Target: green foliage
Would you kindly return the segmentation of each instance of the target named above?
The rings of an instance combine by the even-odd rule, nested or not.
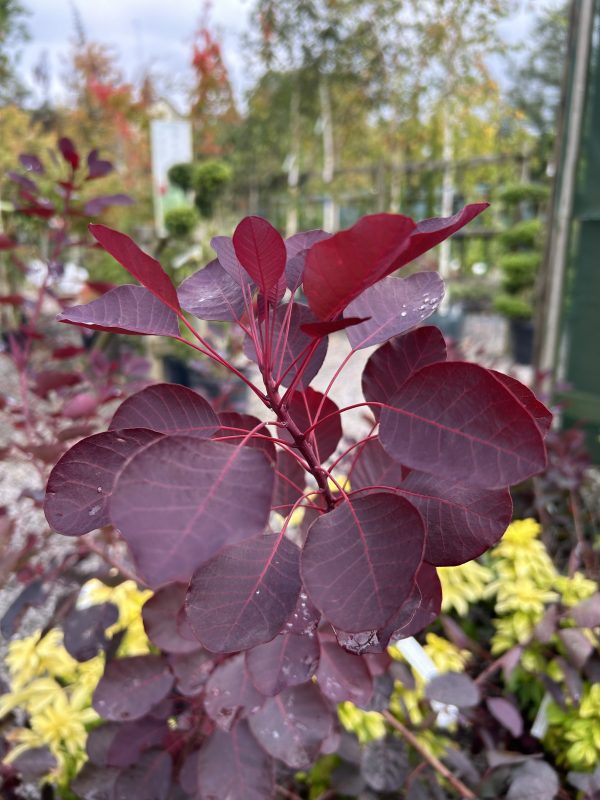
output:
[[[510,250],[523,249],[539,246],[542,232],[542,221],[536,218],[519,222],[501,233],[500,239],[505,248]]]
[[[539,183],[514,183],[506,185],[499,193],[498,199],[507,205],[516,205],[522,202],[529,202],[538,205],[546,201],[549,195],[549,186]]]
[[[516,252],[506,253],[499,258],[499,265],[503,273],[503,286],[508,293],[515,293],[521,290],[532,286],[535,281],[535,276],[541,261],[541,253],[534,251],[518,251]]]
[[[201,215],[208,218],[212,216],[216,202],[232,179],[233,175],[232,168],[226,163],[220,160],[207,160],[193,165],[192,178],[192,187],[195,193],[194,203]]]
[[[169,236],[178,239],[183,239],[190,236],[199,220],[196,212],[193,208],[185,207],[180,207],[169,210],[165,215],[164,223]]]
[[[518,296],[507,294],[501,294],[494,299],[494,306],[497,311],[510,319],[527,319],[531,318],[533,311],[531,303],[527,300]]]
[[[193,169],[194,165],[191,163],[178,163],[169,168],[168,173],[168,178],[171,184],[187,192],[192,189],[193,179]]]

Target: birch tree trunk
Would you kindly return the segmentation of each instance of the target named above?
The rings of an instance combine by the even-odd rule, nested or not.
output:
[[[441,217],[452,216],[455,189],[454,184],[454,171],[452,163],[454,155],[453,136],[451,121],[451,110],[447,101],[442,105],[442,158],[444,162],[442,185]],[[446,279],[450,273],[450,264],[451,244],[449,238],[440,244],[438,268],[442,278]]]
[[[323,228],[327,231],[334,232],[338,227],[338,210],[331,190],[335,172],[335,150],[333,124],[333,115],[328,81],[325,75],[321,75],[319,83],[319,96],[321,113],[322,131],[323,159],[322,178],[324,185]]]
[[[290,103],[290,151],[288,157],[288,202],[286,220],[286,237],[294,235],[298,230],[298,211],[300,164],[300,93],[298,82],[294,81]]]

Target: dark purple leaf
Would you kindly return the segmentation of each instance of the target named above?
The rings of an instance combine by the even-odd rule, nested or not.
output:
[[[221,426],[213,436],[234,445],[241,444],[247,433],[254,430],[256,435],[246,440],[245,446],[257,449],[265,454],[271,464],[275,465],[277,460],[277,452],[266,424],[258,427],[262,421],[252,415],[233,412],[222,412],[217,416]]]
[[[169,732],[169,728],[164,720],[149,716],[130,722],[119,724],[107,749],[105,762],[107,766],[124,768],[132,765],[139,761],[141,755],[146,751],[153,748],[162,746]]]
[[[271,640],[282,628],[295,607],[300,591],[299,562],[300,552],[296,545],[280,533],[259,536],[225,548],[196,571],[191,580],[186,601],[186,613],[192,629],[203,646],[213,652],[233,652],[247,649]]]
[[[82,212],[88,216],[96,216],[100,214],[107,208],[114,206],[124,206],[131,205],[135,202],[130,196],[122,193],[118,193],[112,195],[100,196],[87,201]]]
[[[294,610],[285,625],[283,631],[286,633],[304,635],[309,635],[315,632],[321,619],[321,615],[317,608],[313,605],[303,588],[300,593]]]
[[[116,623],[119,617],[118,607],[111,603],[103,603],[86,608],[72,610],[63,622],[64,646],[68,653],[78,661],[85,662],[95,657],[99,651],[105,651],[110,641],[106,638],[106,629]]]
[[[58,142],[58,147],[65,161],[70,164],[70,165],[74,171],[78,168],[80,160],[77,150],[72,140],[67,137],[61,137]]]
[[[195,391],[180,385],[163,383],[150,386],[134,394],[121,404],[111,419],[109,430],[133,428],[145,428],[165,434],[185,434],[206,439],[218,430],[219,421],[208,402]]]
[[[401,483],[407,471],[402,465],[392,459],[383,448],[378,439],[370,439],[358,447],[352,452],[351,457],[356,457],[355,465],[349,476],[352,488],[356,490],[376,486],[396,487]]]
[[[18,173],[10,170],[7,174],[8,178],[21,187],[27,192],[31,194],[36,194],[39,192],[39,188],[35,182],[31,179]]]
[[[328,344],[327,339],[322,339],[316,346],[311,358],[306,363],[306,357],[314,342],[313,338],[302,330],[305,324],[313,321],[315,317],[307,306],[292,302],[291,307],[287,304],[277,307],[274,323],[269,320],[269,334],[272,342],[271,359],[275,380],[281,378],[282,385],[287,387],[295,380],[299,370],[303,369],[302,376],[296,383],[299,389],[307,388],[320,369],[326,356]],[[251,339],[247,337],[244,343],[244,352],[249,359],[257,361],[256,349]]]
[[[53,529],[67,535],[81,535],[110,523],[109,503],[117,479],[124,467],[134,455],[162,437],[151,430],[132,429],[112,431],[93,435],[75,444],[60,460],[51,472],[47,485],[44,511],[49,524]]]
[[[320,649],[317,637],[313,635],[302,635],[287,633],[276,637],[271,641],[254,648],[246,652],[246,667],[253,683],[260,693],[266,696],[275,696],[288,687],[302,684],[310,680],[318,666]]]
[[[47,598],[47,594],[41,579],[37,578],[28,584],[19,592],[14,600],[9,604],[0,621],[0,632],[5,639],[10,639],[18,629],[23,617],[30,607],[39,608],[44,604]]]
[[[437,572],[433,566],[423,561],[417,573],[414,585],[410,595],[398,612],[387,622],[385,627],[379,634],[380,641],[386,646],[390,641],[395,641],[415,635],[434,621],[440,613],[442,600],[442,591],[440,582]]]
[[[215,669],[207,682],[204,703],[207,712],[211,719],[223,730],[229,730],[240,712],[246,715],[255,713],[264,702],[264,697],[254,686],[246,669],[244,655],[238,654],[222,663]]]
[[[250,729],[261,746],[272,756],[282,761],[293,769],[301,769],[310,766],[319,754],[322,743],[330,734],[333,723],[332,713],[315,684],[310,682],[302,685],[288,688],[275,697],[268,698],[261,709],[251,716],[249,720]]]
[[[358,632],[383,627],[392,614],[396,612],[411,593],[415,575],[422,561],[425,539],[423,523],[419,512],[405,499],[388,492],[380,492],[350,498],[330,512],[318,518],[311,526],[301,559],[301,568],[303,583],[312,601],[335,627],[350,632]]]
[[[393,270],[399,269],[448,238],[471,221],[488,207],[490,203],[478,203],[468,205],[450,217],[430,218],[418,221],[412,233],[407,247],[393,266]]]
[[[94,692],[92,702],[93,707],[102,718],[114,721],[126,721],[138,719],[144,716],[170,692],[174,679],[167,663],[161,656],[145,655],[115,659],[109,662]]]
[[[369,786],[377,792],[396,792],[402,787],[411,768],[405,745],[401,740],[390,737],[369,742],[363,749],[361,763],[361,775]]]
[[[132,239],[124,234],[100,224],[90,224],[89,230],[102,247],[145,287],[170,308],[177,313],[180,309],[176,291],[170,279],[158,261],[140,249]]]
[[[324,397],[322,393],[309,387],[303,392],[295,392],[289,403],[289,412],[292,419],[302,433],[320,420],[322,420],[307,437],[310,443],[315,447],[320,463],[322,463],[334,453],[342,436],[342,424],[337,405],[328,397]],[[292,438],[286,431],[282,430],[280,435],[292,442]]]
[[[566,651],[568,659],[580,670],[584,665],[595,648],[583,631],[576,629],[563,629],[558,632],[558,636]]]
[[[72,306],[57,316],[58,321],[92,329],[126,334],[131,333],[150,335],[162,335],[176,338],[180,335],[178,320],[176,314],[144,287],[135,285],[122,285],[110,290],[99,298],[84,305]]]
[[[115,781],[112,794],[112,800],[160,800],[167,800],[171,786],[172,759],[169,753],[162,750],[154,750],[143,753],[137,763],[120,772]]]
[[[271,293],[277,286],[281,277],[284,273],[286,261],[286,250],[284,241],[276,229],[265,219],[255,216],[250,216],[243,219],[238,225],[233,235],[233,244],[237,258],[264,295]]]
[[[170,654],[168,658],[170,666],[176,678],[176,687],[183,695],[194,696],[202,692],[205,684],[214,667],[213,655],[199,649],[191,653],[181,654]]]
[[[542,403],[537,398],[533,391],[519,381],[512,377],[496,370],[491,370],[492,374],[517,398],[531,415],[544,435],[549,431],[552,423],[553,416],[549,409]]]
[[[477,705],[480,700],[480,693],[478,687],[467,674],[456,672],[446,672],[431,679],[427,684],[425,690],[426,697],[430,700],[434,700],[449,705],[454,705],[460,708],[469,708]]]
[[[228,800],[266,800],[272,797],[274,792],[274,780],[272,760],[258,744],[244,720],[237,723],[231,732],[215,730],[200,750],[198,761],[198,800],[220,800],[224,797]]]
[[[45,399],[49,392],[65,387],[73,386],[81,382],[81,375],[77,373],[52,370],[42,370],[36,374],[34,390],[37,395]]]
[[[114,739],[117,733],[122,727],[123,723],[111,722],[106,722],[98,726],[93,728],[89,731],[86,742],[86,750],[89,760],[94,764],[98,766],[108,766],[108,754]]]
[[[434,313],[444,294],[443,281],[436,272],[421,272],[402,278],[387,277],[364,292],[347,307],[345,315],[351,318],[362,317],[368,319],[364,322],[348,328],[347,335],[353,349],[359,349],[384,342],[393,337],[406,332],[418,325]]]
[[[295,256],[302,252],[310,250],[313,245],[320,241],[330,238],[332,234],[326,232],[321,229],[313,229],[306,231],[302,231],[292,235],[285,240],[286,251],[288,258]]]
[[[370,319],[369,317],[348,317],[328,322],[320,322],[303,324],[300,330],[312,337],[319,338],[352,326],[358,325]]]
[[[76,796],[82,800],[113,800],[113,793],[114,784],[119,773],[116,768],[100,767],[90,762],[85,764],[81,770],[75,777],[71,783],[69,788],[74,792]]]
[[[142,609],[142,617],[145,630],[151,642],[166,653],[189,653],[198,650],[198,642],[194,636],[185,616],[184,604],[187,588],[185,584],[172,583],[160,589],[151,597],[147,600]]]
[[[397,490],[420,511],[425,523],[427,538],[424,558],[431,564],[437,566],[452,566],[465,563],[476,558],[499,541],[510,523],[512,516],[512,501],[508,489],[482,489],[412,470],[399,486]]]
[[[280,449],[277,453],[276,478],[275,487],[272,504],[274,509],[283,515],[289,513],[293,505],[305,493],[305,486],[306,474],[304,469],[297,459],[287,451]]]
[[[37,781],[43,778],[58,767],[58,762],[47,746],[28,749],[12,760],[11,765],[20,775],[28,781]],[[6,800],[11,800],[8,796]]]
[[[516,398],[486,369],[474,364],[459,362],[434,363],[423,368],[409,379],[392,398],[391,406],[381,409],[380,441],[391,456],[406,466],[485,488],[502,488],[509,484],[517,483],[541,471],[547,462],[542,435],[536,423]]]
[[[127,542],[142,574],[153,588],[171,582],[188,580],[199,566],[211,558],[226,544],[234,544],[263,531],[269,517],[274,481],[274,472],[266,457],[254,449],[184,436],[169,436],[155,443],[133,458],[123,470],[113,493],[110,510],[112,520]]]
[[[501,697],[491,697],[486,699],[486,704],[489,711],[494,718],[516,738],[520,737],[523,732],[523,720],[518,709],[513,703],[506,699]]]
[[[45,171],[42,163],[39,158],[35,155],[31,154],[19,154],[19,161],[24,168],[29,171],[38,174],[44,174]]]
[[[527,761],[513,773],[512,781],[507,796],[507,800],[554,800],[559,790],[559,782],[557,774],[551,766],[542,761]]]
[[[225,271],[218,260],[214,260],[182,282],[178,289],[178,296],[182,308],[200,319],[206,320],[229,321],[238,321],[243,314],[245,307],[244,297],[241,285]]]
[[[112,163],[106,160],[103,160],[98,157],[98,149],[94,149],[89,152],[87,157],[88,175],[87,180],[97,179],[103,177],[113,171],[113,167]]]
[[[594,628],[600,626],[600,593],[597,593],[568,610],[568,616],[575,622],[578,627],[585,628]]]
[[[335,703],[350,701],[356,705],[364,708],[370,701],[373,691],[373,681],[365,661],[341,648],[336,641],[329,641],[321,639],[321,654],[317,671],[317,679],[321,690],[325,696]]]
[[[319,319],[326,320],[334,318],[355,298],[394,269],[393,265],[407,246],[409,237],[416,224],[406,216],[389,214],[375,214],[363,217],[351,227],[315,244],[309,251],[304,269],[304,290],[310,307]]]
[[[436,362],[446,361],[446,347],[444,338],[439,329],[433,326],[425,326],[393,339],[380,347],[369,357],[362,376],[362,388],[364,397],[368,401],[388,403],[392,397],[413,374],[423,367]],[[373,405],[372,412],[377,420],[380,416],[380,407]]]
[[[239,284],[250,286],[252,285],[252,280],[243,267],[237,257],[231,237],[222,236],[212,237],[210,244],[217,256],[219,262],[227,274]]]

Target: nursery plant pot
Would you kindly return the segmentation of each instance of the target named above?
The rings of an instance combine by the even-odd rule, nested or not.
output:
[[[462,336],[465,318],[464,308],[462,304],[457,303],[450,306],[445,313],[436,312],[430,319],[429,324],[437,325],[447,339],[460,340]]]
[[[528,319],[512,319],[510,322],[510,331],[512,354],[515,363],[519,364],[528,365],[532,364],[533,358],[533,345],[534,331],[533,322]]]

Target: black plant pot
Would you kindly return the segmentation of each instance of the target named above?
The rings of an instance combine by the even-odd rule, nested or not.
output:
[[[510,322],[510,333],[513,359],[517,364],[530,365],[533,361],[533,349],[534,329],[532,321],[528,319],[512,319]]]

